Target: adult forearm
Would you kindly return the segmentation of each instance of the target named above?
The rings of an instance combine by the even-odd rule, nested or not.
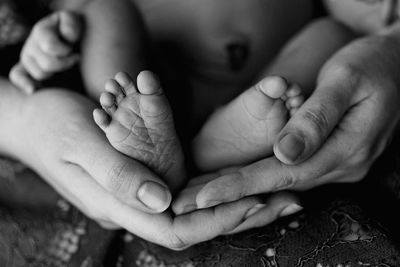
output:
[[[21,91],[16,89],[6,78],[0,76],[0,154],[18,158],[21,151],[21,145],[20,135],[23,130],[21,127],[21,122],[23,118],[23,108],[26,97]]]

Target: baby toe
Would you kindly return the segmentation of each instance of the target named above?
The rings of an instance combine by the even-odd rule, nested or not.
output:
[[[158,78],[155,74],[149,71],[143,71],[138,75],[137,79],[138,89],[139,90],[141,94],[148,95],[158,95],[162,94],[162,90],[159,79]]]
[[[297,84],[292,84],[288,90],[287,89],[285,96],[286,94],[286,97],[290,98],[298,96],[302,94],[302,91],[299,85]]]
[[[110,115],[115,112],[116,108],[114,95],[108,92],[105,92],[100,95],[100,103],[104,110]]]
[[[127,73],[123,72],[120,72],[115,75],[115,80],[117,81],[124,91],[126,96],[127,95],[133,93],[137,93],[137,90],[133,80],[132,79]]]
[[[288,109],[299,108],[304,102],[304,97],[302,95],[298,95],[300,96],[297,96],[290,98],[286,101],[286,106]]]
[[[260,82],[258,87],[263,93],[272,98],[277,99],[283,96],[287,90],[288,86],[287,81],[283,78],[279,76],[269,76]]]
[[[114,95],[117,105],[120,103],[125,96],[125,93],[123,89],[119,84],[118,82],[113,79],[109,79],[105,84],[105,88],[106,92],[108,92]]]
[[[96,124],[103,130],[105,130],[105,128],[110,122],[110,118],[107,114],[103,109],[98,108],[93,111],[93,118]]]

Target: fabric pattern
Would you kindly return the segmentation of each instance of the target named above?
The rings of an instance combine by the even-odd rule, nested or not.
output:
[[[60,196],[33,172],[20,163],[4,158],[0,159],[0,266],[78,266],[82,267],[99,266],[187,267],[192,266],[265,266],[269,267],[284,266],[342,267],[361,266],[400,266],[400,251],[397,243],[400,235],[394,214],[399,210],[400,186],[400,158],[397,152],[398,146],[395,142],[376,165],[367,179],[358,185],[328,186],[315,190],[303,195],[305,212],[278,221],[265,227],[230,236],[220,237],[179,252],[175,252],[150,243],[123,231],[107,231],[83,215]],[[22,9],[16,4],[23,1],[0,0],[0,52],[23,41],[29,31],[29,20],[23,20],[17,11]],[[2,66],[14,64],[3,59]],[[17,54],[10,58],[18,58]]]

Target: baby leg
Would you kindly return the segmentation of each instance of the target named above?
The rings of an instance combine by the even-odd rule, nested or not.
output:
[[[174,123],[171,109],[158,80],[150,71],[142,71],[137,78],[137,87],[131,77],[125,73],[118,73],[115,78],[108,81],[105,86],[106,90],[100,97],[100,102],[103,108],[94,110],[94,119],[97,124],[105,133],[112,146],[121,153],[138,160],[145,164],[166,180],[172,190],[177,189],[182,183],[185,176],[182,149],[175,131]]]
[[[273,155],[273,145],[276,137],[287,121],[289,115],[293,115],[302,104],[304,100],[300,87],[296,85],[289,85],[284,78],[276,76],[269,76],[258,83],[240,95],[230,103],[216,111],[206,123],[194,141],[194,157],[197,164],[201,169],[209,171],[247,163],[269,155]]]

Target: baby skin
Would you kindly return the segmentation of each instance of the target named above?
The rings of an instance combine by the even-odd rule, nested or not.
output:
[[[278,76],[270,76],[265,78],[249,89],[244,92],[231,102],[225,106],[216,110],[205,124],[193,143],[194,159],[200,169],[204,171],[215,171],[226,167],[239,165],[249,163],[253,161],[273,154],[273,146],[275,139],[288,120],[288,116],[292,116],[303,103],[304,99],[301,89],[297,84],[289,85],[286,80]]]
[[[150,71],[143,71],[138,75],[136,84],[126,73],[119,73],[105,84],[105,91],[100,98],[101,109],[94,110],[94,119],[96,123],[105,133],[110,143],[116,150],[145,164],[167,181],[173,191],[181,186],[185,178],[184,160],[180,143],[176,135],[172,112],[158,80]],[[300,87],[296,85],[289,85],[283,77],[271,76],[264,79],[240,95],[230,103],[215,112],[195,139],[194,144],[195,158],[200,167],[206,170],[217,170],[228,166],[242,164],[273,153],[272,148],[275,138],[286,123],[288,115],[293,115],[304,101]]]
[[[122,72],[117,74],[114,79],[107,81],[105,85],[105,91],[101,94],[100,99],[101,109],[96,109],[93,114],[95,122],[105,133],[111,145],[120,152],[145,164],[164,179],[168,184],[173,193],[183,184],[185,178],[184,159],[180,143],[177,137],[175,130],[172,112],[166,97],[156,76],[152,73],[148,71],[143,71],[138,75],[136,84],[128,74]]]

